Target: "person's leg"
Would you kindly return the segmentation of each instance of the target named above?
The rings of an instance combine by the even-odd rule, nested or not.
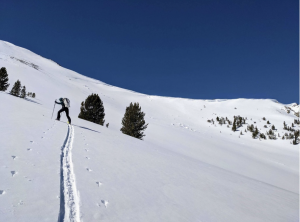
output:
[[[69,116],[69,109],[67,108],[65,108],[66,115],[68,119],[69,123],[70,125],[71,123],[71,118]]]
[[[64,109],[65,108],[63,108],[59,110],[57,114],[57,120],[60,120],[60,115],[62,111],[63,113]]]

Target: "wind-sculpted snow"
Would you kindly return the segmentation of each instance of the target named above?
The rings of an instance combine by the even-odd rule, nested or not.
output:
[[[283,128],[284,121],[290,130],[299,130],[299,124],[293,122],[300,107],[296,104],[283,104],[271,99],[200,100],[175,98],[147,95],[111,86],[62,67],[30,51],[0,40],[0,67],[6,67],[9,77],[10,88],[5,92],[0,92],[0,217],[0,221],[11,222],[69,221],[146,222],[160,221],[187,222],[209,221],[232,222],[299,221],[299,146],[291,145],[291,139],[282,138],[287,133],[293,132]],[[142,141],[120,133],[121,123],[126,108],[131,102],[139,102],[145,115],[145,121],[149,124]],[[108,128],[78,118],[81,103],[92,93],[97,93],[102,99],[105,109],[105,123],[110,123]],[[71,100],[70,114],[73,126],[67,126],[64,112],[60,122],[54,120],[60,107],[56,104],[52,120],[51,117],[55,99],[66,97]],[[36,98],[22,99],[8,94],[14,82],[19,79],[28,91],[36,93]],[[264,134],[274,127],[275,140],[254,138],[247,128],[252,125]],[[233,121],[235,115],[246,118],[245,124],[240,125],[234,133],[227,120]],[[38,70],[27,64],[36,64],[39,68]],[[10,57],[19,58],[25,64]],[[223,120],[217,121],[217,117]]]

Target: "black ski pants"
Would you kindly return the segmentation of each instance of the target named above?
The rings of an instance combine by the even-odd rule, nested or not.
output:
[[[60,116],[61,112],[65,112],[69,122],[71,125],[71,118],[69,116],[69,109],[66,107],[64,107],[58,111],[57,116],[57,120],[60,120]]]

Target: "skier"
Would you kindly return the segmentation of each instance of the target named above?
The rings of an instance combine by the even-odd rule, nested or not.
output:
[[[55,119],[59,121],[60,120],[60,116],[61,112],[65,112],[68,119],[68,123],[71,124],[71,118],[69,116],[69,111],[70,103],[69,99],[66,98],[62,99],[64,98],[59,98],[59,102],[58,103],[55,99],[55,103],[58,104],[62,105],[62,108],[58,111],[57,115],[57,119]]]

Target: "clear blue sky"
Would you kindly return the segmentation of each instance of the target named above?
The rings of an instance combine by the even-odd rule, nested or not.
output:
[[[201,99],[232,98],[272,98],[284,103],[299,102],[299,5],[298,0],[182,0],[118,0],[84,0],[43,1],[37,0],[1,0],[0,11],[0,39],[10,42],[53,60],[65,67],[113,85],[147,94]]]

